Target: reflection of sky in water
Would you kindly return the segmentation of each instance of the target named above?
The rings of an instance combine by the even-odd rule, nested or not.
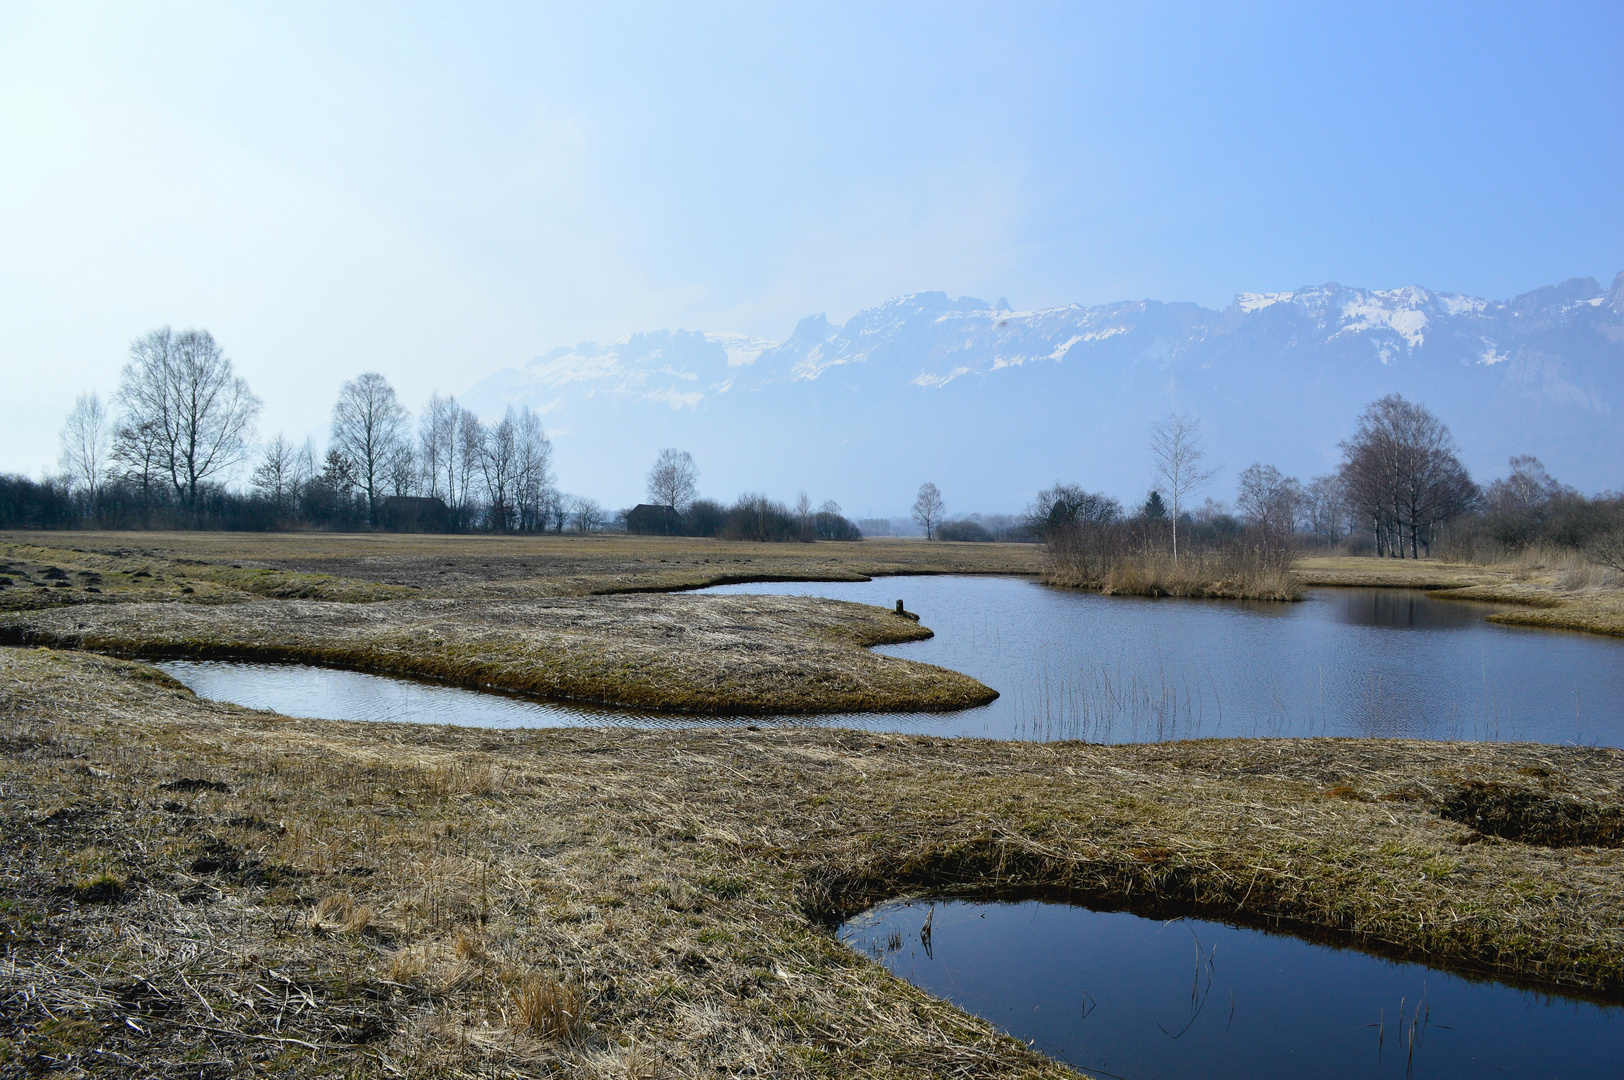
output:
[[[965,671],[1001,693],[987,707],[956,713],[796,718],[795,722],[943,735],[1129,742],[1191,737],[1324,735],[1516,740],[1624,746],[1624,641],[1589,635],[1499,627],[1482,621],[1492,606],[1432,600],[1423,593],[1393,590],[1321,590],[1299,604],[1137,599],[1053,590],[1019,578],[905,577],[862,583],[771,583],[719,587],[708,592],[818,595],[892,607],[900,596],[936,635],[932,640],[880,647],[879,652]],[[520,698],[319,668],[172,661],[161,666],[203,695],[292,715],[502,727],[703,723],[711,720],[542,703]]]
[[[1495,1075],[1579,1078],[1624,1076],[1624,1009],[1548,997],[1277,935],[1191,920],[1169,922],[1043,903],[991,904],[913,902],[882,905],[842,927],[841,939],[915,984],[997,1024],[1038,1049],[1082,1068],[1139,1080],[1190,1076],[1263,1079],[1391,1077],[1437,1080]],[[931,926],[928,941],[920,933],[928,916]]]
[[[1435,600],[1416,590],[1320,589],[1298,604],[1127,598],[1052,589],[1019,578],[903,577],[860,583],[769,583],[719,587],[711,592],[819,595],[892,607],[900,597],[937,635],[929,641],[879,648],[879,652],[941,665],[973,675],[1003,695],[989,706],[936,720],[938,733],[999,737],[1143,741],[1183,737],[1324,735],[1517,740],[1624,746],[1624,641],[1593,635],[1501,627],[1483,620],[1500,606]],[[851,718],[858,727],[895,728],[888,719]]]

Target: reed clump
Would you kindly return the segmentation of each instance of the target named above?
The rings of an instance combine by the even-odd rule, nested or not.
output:
[[[1291,601],[1302,599],[1301,589],[1291,570],[1292,553],[1284,546],[1267,544],[1255,538],[1239,537],[1180,551],[1177,556],[1139,521],[1115,521],[1096,525],[1074,524],[1049,530],[1047,541],[1049,565],[1042,580],[1053,585],[1094,590],[1110,595]]]

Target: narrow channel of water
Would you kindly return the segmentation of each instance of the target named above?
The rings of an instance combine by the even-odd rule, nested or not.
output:
[[[1498,1076],[1573,1080],[1624,1076],[1624,1008],[1543,995],[1284,936],[1191,919],[1168,922],[1044,903],[914,902],[882,904],[841,927],[840,939],[917,986],[987,1019],[1044,1053],[1102,1077],[1154,1080],[1199,1076],[1210,1080],[1403,1077],[1421,1080]]]
[[[864,583],[780,583],[725,586],[707,592],[817,595],[891,607],[899,597],[937,634],[931,640],[882,647],[876,651],[965,671],[1001,693],[989,706],[961,712],[709,719],[562,704],[310,666],[178,661],[158,665],[203,696],[302,717],[519,727],[788,722],[897,732],[1012,739],[1136,742],[1231,736],[1372,736],[1624,746],[1624,641],[1592,635],[1500,627],[1482,620],[1497,607],[1432,599],[1419,591],[1321,589],[1299,604],[1118,598],[1051,589],[1024,579],[943,576],[880,579]]]

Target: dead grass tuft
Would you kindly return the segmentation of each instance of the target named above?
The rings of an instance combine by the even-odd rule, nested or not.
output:
[[[579,987],[547,976],[532,973],[522,977],[510,992],[511,1021],[516,1030],[540,1038],[571,1042],[580,1037],[586,1029],[585,1002]]]
[[[327,895],[317,902],[307,919],[307,926],[315,933],[339,933],[360,935],[372,927],[376,918],[374,911],[367,905],[358,903],[347,892]]]

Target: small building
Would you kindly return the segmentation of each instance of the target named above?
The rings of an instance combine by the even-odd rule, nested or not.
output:
[[[681,535],[683,528],[683,517],[674,507],[654,504],[640,504],[626,513],[625,526],[628,533],[647,535],[665,535],[670,536]]]
[[[401,496],[387,496],[378,502],[378,525],[385,530],[407,532],[448,532],[452,523],[449,509],[442,499],[435,497]]]

